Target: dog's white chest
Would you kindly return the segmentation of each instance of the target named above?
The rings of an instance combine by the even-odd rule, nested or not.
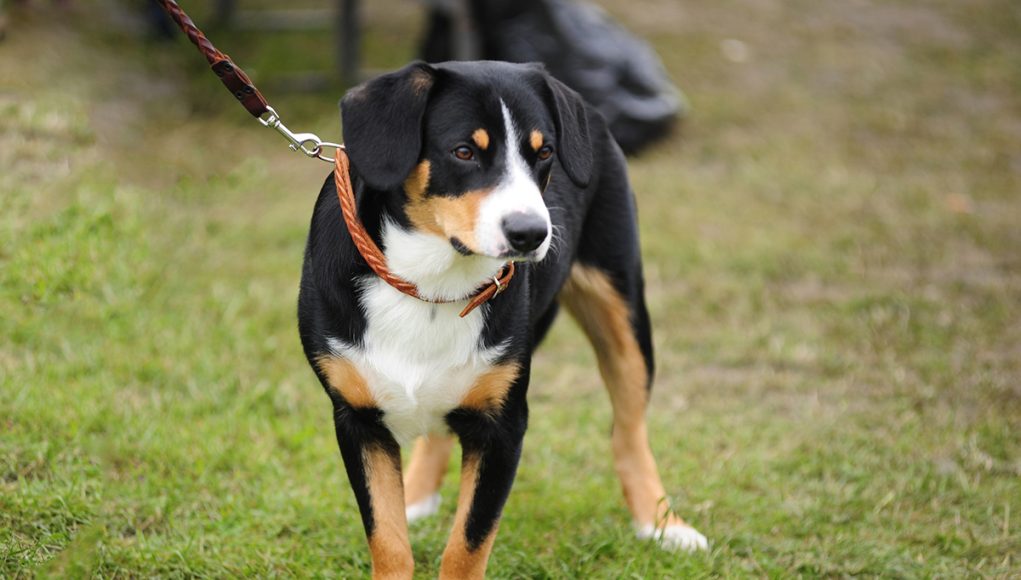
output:
[[[478,377],[489,369],[502,352],[500,348],[480,348],[480,336],[484,321],[481,311],[476,310],[464,318],[458,316],[463,304],[432,304],[404,295],[377,278],[367,282],[361,297],[366,313],[367,327],[361,348],[331,339],[331,348],[352,363],[365,380],[370,393],[384,414],[383,421],[402,445],[422,434],[445,431],[444,416],[459,405]]]

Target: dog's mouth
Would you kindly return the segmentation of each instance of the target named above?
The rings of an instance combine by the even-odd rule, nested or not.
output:
[[[541,260],[545,252],[540,248],[526,252],[518,252],[507,250],[495,255],[477,251],[471,248],[456,236],[450,236],[449,241],[450,245],[462,256],[466,257],[477,256],[482,256],[502,259],[507,261],[522,262],[529,262]]]
[[[541,260],[539,249],[538,250],[522,253],[512,252],[508,252],[501,254],[500,258],[510,261],[519,262],[536,262]]]
[[[458,237],[454,236],[450,237],[449,241],[452,247],[460,254],[467,257],[471,256],[477,253],[463,243]]]

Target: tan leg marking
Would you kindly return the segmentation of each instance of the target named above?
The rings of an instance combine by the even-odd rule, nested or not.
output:
[[[560,301],[577,321],[592,343],[597,355],[599,369],[610,395],[614,415],[612,441],[615,468],[621,481],[625,498],[635,522],[641,525],[664,525],[683,524],[683,520],[669,512],[655,460],[649,447],[645,419],[648,371],[630,323],[630,309],[604,273],[597,269],[574,264],[569,279],[560,294]]]
[[[417,438],[414,446],[405,475],[404,493],[405,505],[410,506],[427,499],[439,490],[443,478],[446,472],[454,441],[453,436],[433,434]]]
[[[409,541],[404,508],[399,458],[395,458],[382,450],[369,448],[364,451],[363,458],[373,515],[374,529],[368,540],[372,559],[373,578],[380,579],[413,578],[414,561]]]
[[[538,151],[541,147],[544,140],[544,135],[538,130],[536,129],[531,131],[530,136],[530,145],[534,151]]]
[[[495,538],[499,522],[495,523],[488,537],[474,550],[470,550],[466,538],[466,527],[469,512],[475,492],[479,473],[479,458],[470,457],[463,460],[458,501],[453,528],[443,555],[439,577],[442,580],[483,579]]]
[[[460,403],[460,407],[472,409],[489,413],[495,413],[502,407],[509,391],[519,373],[519,366],[515,363],[508,363],[495,366],[481,375]]]
[[[316,363],[319,369],[326,375],[328,383],[331,389],[343,397],[346,402],[353,407],[364,408],[376,407],[377,404],[368,388],[366,382],[350,361],[341,357],[322,355],[316,358]]]
[[[472,135],[472,139],[479,148],[484,151],[488,149],[490,142],[490,137],[488,132],[484,128],[479,128],[474,131]]]

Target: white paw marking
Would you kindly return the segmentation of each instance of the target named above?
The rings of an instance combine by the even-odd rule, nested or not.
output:
[[[636,525],[636,534],[639,539],[655,539],[663,549],[674,551],[683,551],[692,552],[702,550],[708,550],[708,541],[704,536],[692,527],[685,525],[670,525],[663,529],[657,529],[651,524]]]
[[[409,524],[435,514],[438,512],[439,506],[441,501],[441,497],[439,493],[435,493],[425,499],[406,507],[406,517]]]

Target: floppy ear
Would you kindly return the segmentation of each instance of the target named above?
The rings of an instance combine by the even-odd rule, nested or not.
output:
[[[422,149],[422,123],[431,90],[435,82],[435,69],[424,63],[414,63],[397,71],[380,76],[348,91],[340,103],[344,142],[354,170],[372,189],[391,190],[401,184],[415,166]]]
[[[552,107],[557,135],[559,160],[571,180],[580,187],[586,187],[590,180],[593,162],[593,154],[584,100],[579,94],[547,73],[543,73],[552,98]]]

